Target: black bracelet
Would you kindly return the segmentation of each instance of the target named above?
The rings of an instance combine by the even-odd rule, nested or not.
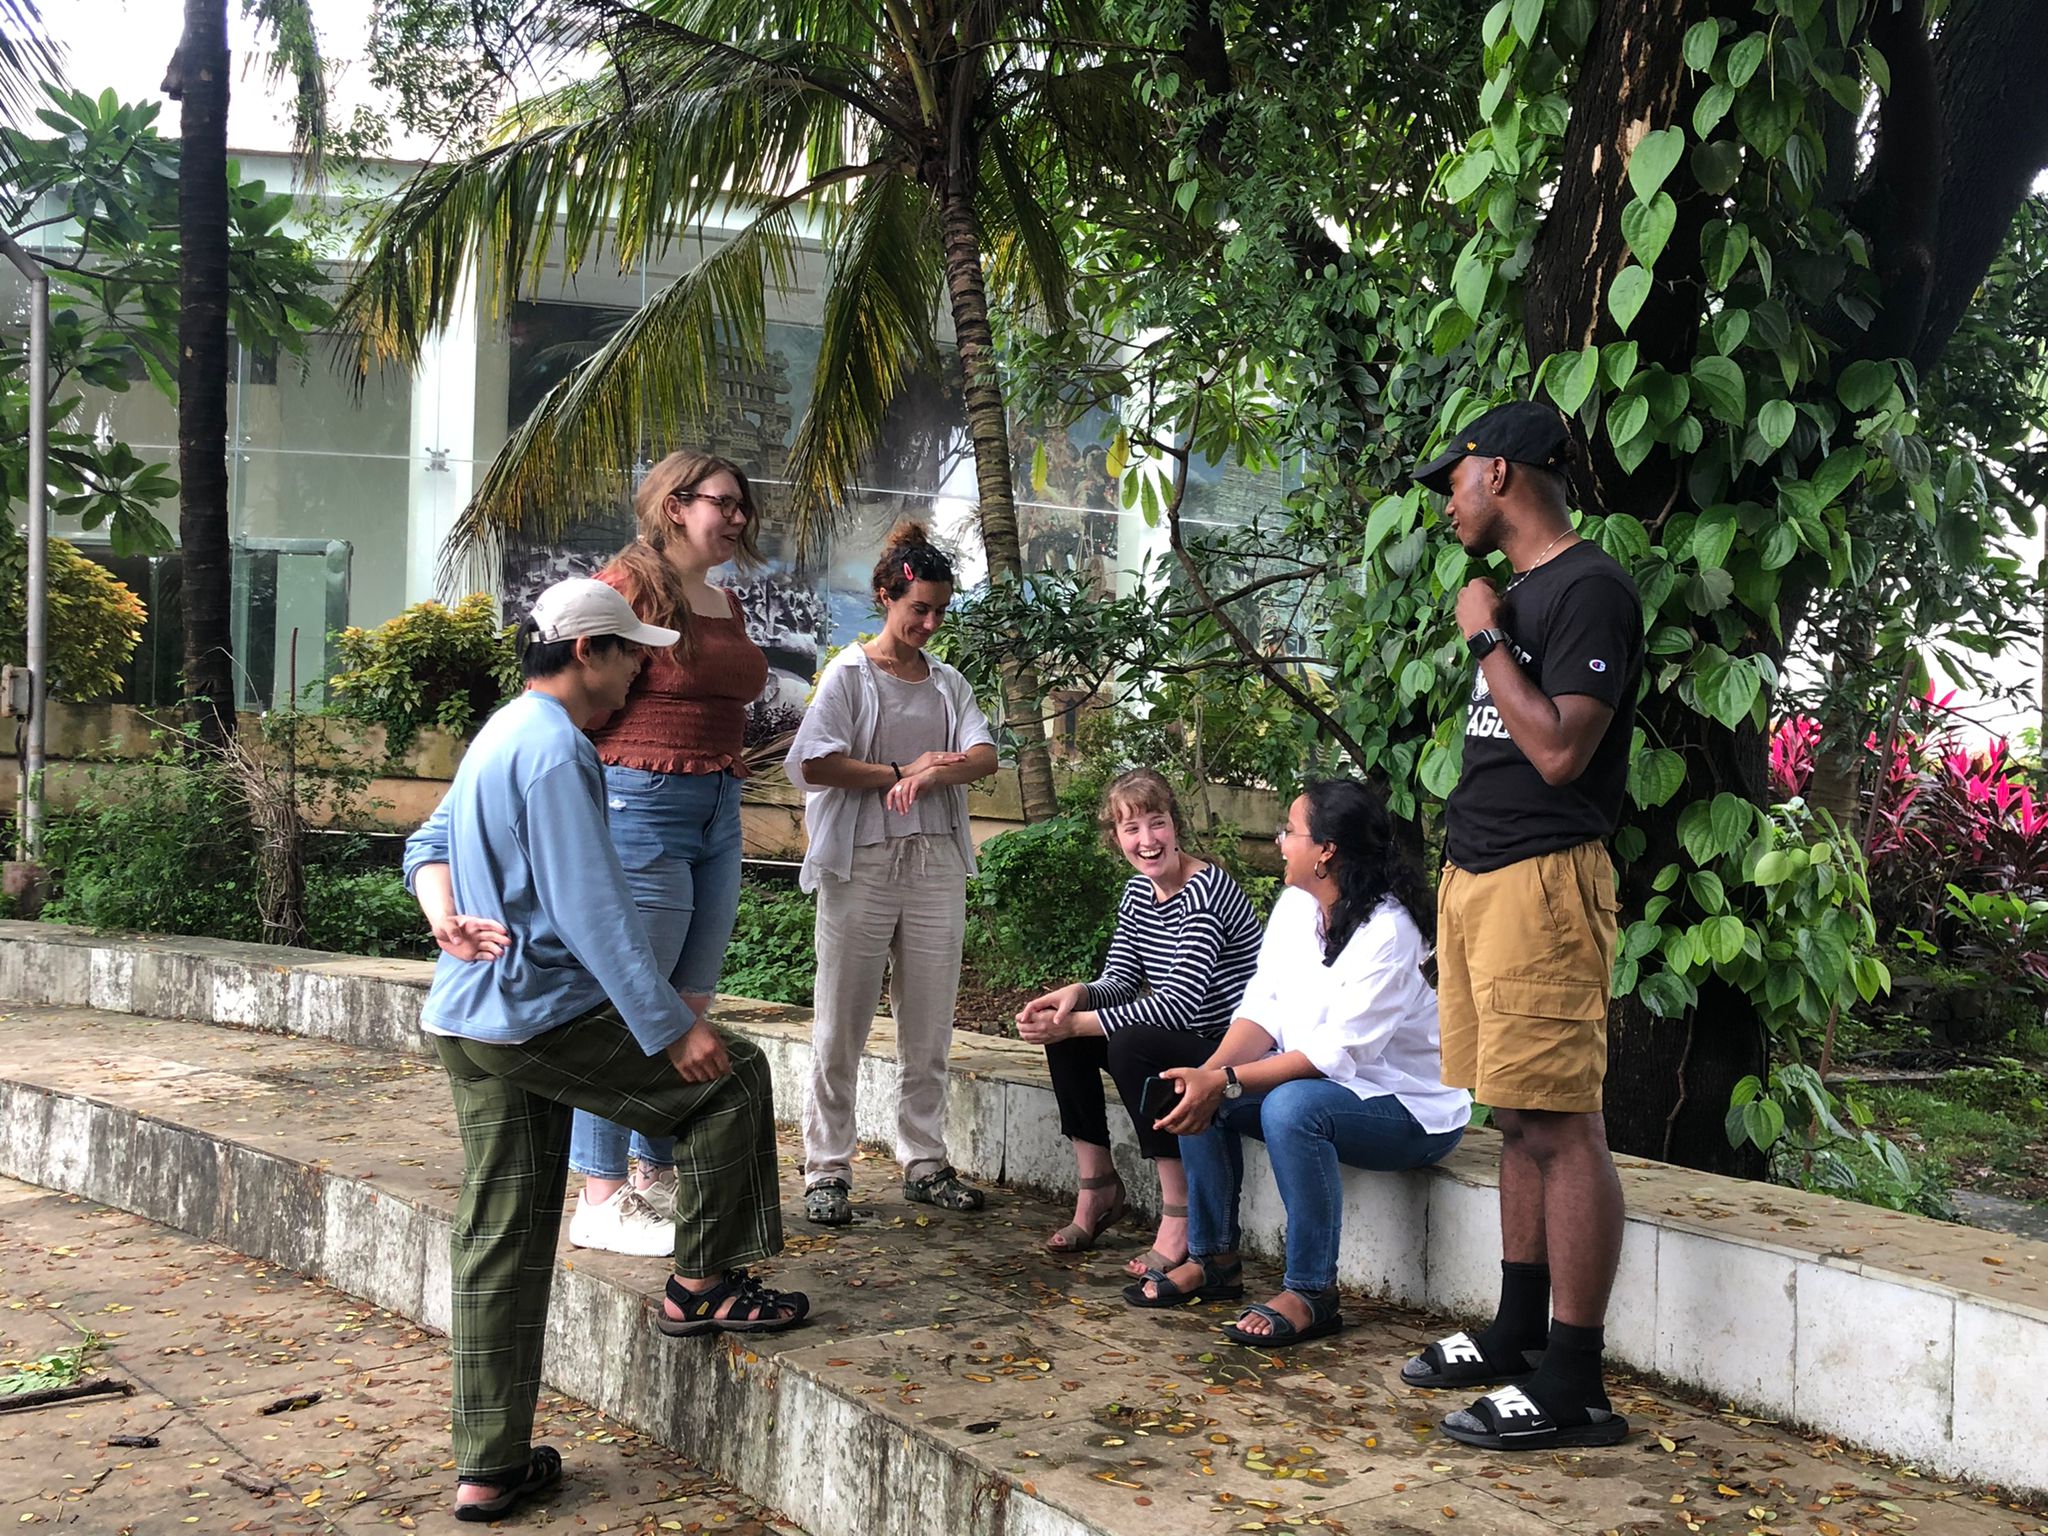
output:
[[[903,777],[902,769],[898,763],[892,760],[889,765],[892,769],[896,781],[900,782]]]

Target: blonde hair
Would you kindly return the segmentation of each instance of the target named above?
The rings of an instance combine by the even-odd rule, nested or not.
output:
[[[748,477],[738,465],[722,457],[685,450],[669,454],[650,469],[633,498],[638,536],[607,563],[606,572],[620,577],[620,587],[642,620],[679,631],[680,637],[672,649],[676,657],[687,657],[693,646],[690,606],[680,578],[665,553],[678,532],[666,509],[671,498],[688,494],[712,476],[724,472],[735,480],[747,516],[739,538],[738,562],[744,570],[762,562],[756,534],[760,512]]]
[[[1185,841],[1186,828],[1176,794],[1167,779],[1156,770],[1141,767],[1123,773],[1106,785],[1099,805],[1098,822],[1104,838],[1115,847],[1115,827],[1119,821],[1132,814],[1165,814],[1171,819],[1178,841]]]

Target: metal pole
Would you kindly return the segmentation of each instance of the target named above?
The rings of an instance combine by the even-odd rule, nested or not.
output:
[[[22,273],[30,285],[28,528],[27,534],[26,660],[31,692],[27,747],[18,813],[18,858],[31,863],[39,856],[42,838],[46,730],[48,534],[46,503],[48,443],[48,345],[49,281],[47,273],[11,236],[0,230],[0,250]]]

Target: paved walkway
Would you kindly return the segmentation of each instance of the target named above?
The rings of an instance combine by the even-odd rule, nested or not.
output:
[[[38,1360],[96,1337],[84,1373],[133,1385],[135,1393],[0,1415],[0,1530],[68,1529],[98,1535],[234,1534],[476,1531],[450,1518],[445,1342],[344,1294],[123,1213],[0,1178],[0,1361]],[[542,1398],[541,1433],[565,1450],[572,1474],[557,1495],[518,1518],[519,1530],[638,1533],[708,1532],[748,1536],[795,1531],[680,1458],[573,1400],[550,1395]],[[155,1437],[155,1446],[110,1446],[113,1436]],[[306,1404],[267,1414],[278,1402]]]
[[[792,1242],[775,1278],[814,1293],[814,1325],[743,1345],[654,1341],[656,1351],[706,1350],[746,1435],[783,1436],[747,1393],[806,1379],[877,1449],[917,1445],[945,1455],[954,1492],[1000,1502],[1008,1488],[1113,1536],[1183,1536],[1270,1529],[1520,1536],[1665,1532],[1741,1536],[2048,1536],[2048,1517],[1631,1377],[1611,1384],[1637,1433],[1614,1450],[1515,1459],[1446,1443],[1433,1424],[1457,1399],[1403,1388],[1397,1366],[1451,1321],[1347,1295],[1345,1333],[1274,1353],[1227,1345],[1214,1330],[1235,1308],[1135,1314],[1120,1301],[1121,1259],[1144,1243],[1134,1228],[1080,1261],[1052,1258],[1038,1244],[1069,1208],[1001,1189],[981,1216],[932,1211],[902,1203],[892,1168],[869,1162],[857,1169],[856,1225],[824,1233],[791,1216]],[[460,1161],[444,1079],[425,1063],[315,1042],[67,1009],[17,1009],[0,1019],[0,1075],[71,1104],[115,1105],[80,1156],[135,1163],[200,1198],[250,1200],[230,1182],[290,1163],[424,1211],[447,1212]],[[443,1419],[425,1402],[412,1411],[366,1403],[325,1426],[303,1414],[209,1453],[289,1469],[295,1500],[322,1489],[321,1506],[391,1502],[336,1449],[360,1419],[384,1426],[378,1478],[418,1491],[417,1520],[442,1500]],[[266,1402],[300,1387],[299,1363],[268,1358],[310,1337],[305,1323],[219,1308],[206,1294],[226,1273],[198,1281],[194,1309],[259,1334],[221,1363],[223,1397]],[[99,1239],[54,1244],[82,1257],[74,1315],[134,1304],[117,1325],[160,1351],[217,1345],[181,1339],[140,1286],[110,1272]],[[326,1355],[335,1370],[433,1369],[432,1345],[398,1322],[365,1320],[361,1339]],[[658,1291],[660,1263],[564,1251],[578,1291],[608,1287],[643,1317]],[[894,1482],[891,1529],[955,1536],[938,1504]],[[637,1356],[630,1342],[585,1366],[605,1385],[669,1369],[685,1355]],[[284,1243],[303,1226],[294,1174],[274,1186],[290,1198],[245,1218],[254,1234]],[[196,1437],[180,1463],[214,1521],[231,1489],[211,1480]],[[107,1464],[61,1458],[53,1481],[28,1457],[38,1490],[83,1486]],[[175,1128],[253,1153],[239,1162],[126,1126]],[[80,1235],[146,1229],[74,1206]],[[795,1146],[784,1141],[785,1209],[800,1210]],[[37,1353],[65,1336],[51,1321],[22,1346]],[[1250,1267],[1255,1298],[1278,1284],[1271,1266]],[[658,1500],[680,1469],[648,1477],[640,1491]],[[882,1527],[869,1509],[839,1524],[862,1535]],[[260,1278],[292,1297],[299,1284],[273,1270]],[[354,1476],[306,1481],[312,1461]],[[341,1530],[375,1518],[373,1511],[328,1520]],[[217,1411],[195,1426],[213,1435],[229,1418]],[[0,1419],[9,1436],[50,1431]],[[844,1473],[839,1488],[851,1504],[862,1491]],[[772,1454],[802,1456],[795,1436]],[[327,1260],[349,1233],[329,1231]]]

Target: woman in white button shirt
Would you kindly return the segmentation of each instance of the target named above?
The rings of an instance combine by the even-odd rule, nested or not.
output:
[[[1293,803],[1279,835],[1287,885],[1269,920],[1254,978],[1224,1039],[1204,1066],[1163,1071],[1182,1097],[1158,1128],[1179,1135],[1190,1194],[1189,1260],[1168,1272],[1153,1271],[1124,1293],[1134,1307],[1242,1297],[1238,1220],[1244,1134],[1264,1140],[1287,1215],[1285,1288],[1269,1301],[1249,1307],[1225,1333],[1237,1342],[1264,1345],[1304,1341],[1342,1328],[1335,1279],[1343,1198],[1339,1163],[1383,1172],[1429,1166],[1455,1148],[1471,1115],[1469,1095],[1441,1084],[1436,999],[1421,971],[1436,913],[1420,873],[1395,845],[1391,820],[1377,796],[1355,781],[1314,782]]]

